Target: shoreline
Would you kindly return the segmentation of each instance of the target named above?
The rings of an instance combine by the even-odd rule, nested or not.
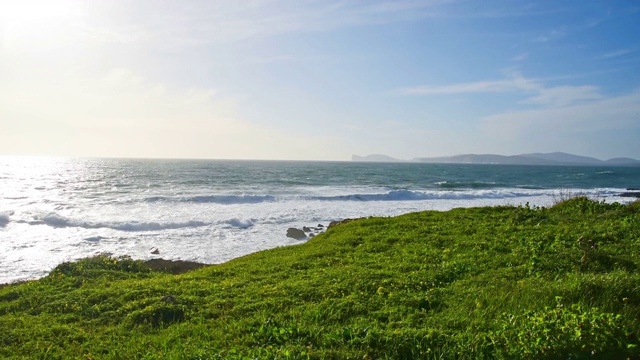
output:
[[[148,259],[134,257],[134,259],[142,262],[152,270],[166,273],[179,274],[204,267],[224,263],[233,259],[228,259],[222,262],[212,262],[208,263],[190,260],[175,260],[161,257]],[[294,228],[288,228],[298,231],[300,235],[304,234],[305,238],[298,238],[282,234],[285,237],[300,241],[307,241],[338,224],[357,219],[372,217],[366,216],[346,217],[340,220],[328,221],[328,223],[323,224],[304,226],[299,225]],[[618,200],[612,201],[612,199],[600,198],[595,197],[596,200],[603,200],[606,202],[619,202],[622,204],[629,204],[640,200],[640,188],[633,187],[629,187],[617,194]],[[14,281],[0,282],[0,289],[10,285],[18,284],[40,279],[49,275],[50,271],[39,277],[22,279],[17,279]],[[85,257],[69,261],[64,261],[56,265],[57,266],[65,262],[74,262],[97,255],[90,255]],[[505,204],[480,206],[482,207],[505,206],[515,206],[505,201]],[[448,211],[452,209],[443,210],[432,209],[430,210],[419,210],[415,212],[430,211]],[[590,195],[585,197],[593,199]],[[565,199],[560,198],[555,200],[565,200]],[[124,256],[133,256],[125,254]],[[547,206],[552,206],[552,203]],[[263,251],[268,249],[258,250]],[[253,253],[252,252],[241,256]]]

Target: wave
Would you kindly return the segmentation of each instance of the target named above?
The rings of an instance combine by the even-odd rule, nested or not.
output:
[[[400,190],[394,190],[386,193],[370,194],[359,194],[323,197],[317,197],[316,200],[333,201],[409,201],[432,200],[447,200],[494,198],[501,198],[522,197],[539,195],[539,193],[530,192],[514,191],[487,190],[469,191],[422,191]]]
[[[474,189],[497,188],[502,188],[507,186],[506,184],[502,184],[494,182],[490,182],[474,181],[470,182],[458,181],[442,181],[434,183],[440,188],[449,189]]]
[[[97,242],[108,238],[101,236],[95,236],[93,237],[88,237],[83,239],[86,241],[93,242]]]
[[[131,232],[135,232],[154,231],[207,226],[211,224],[200,221],[172,222],[165,223],[153,222],[139,222],[135,221],[127,222],[92,222],[70,219],[54,212],[46,214],[42,217],[37,217],[28,224],[35,225],[44,224],[49,226],[58,228],[75,227],[90,229],[108,228],[110,229]]]
[[[282,201],[398,201],[426,200],[437,199],[466,199],[511,197],[522,196],[530,196],[533,194],[514,190],[515,191],[501,190],[480,190],[472,191],[450,190],[446,191],[440,190],[427,191],[405,190],[393,190],[381,193],[357,193],[353,194],[317,196],[305,195],[285,195],[281,196],[267,195],[217,195],[185,197],[175,197],[157,196],[145,198],[145,202],[213,203],[227,205],[254,204]]]
[[[230,220],[223,222],[234,227],[240,228],[243,229],[247,229],[253,226],[254,224],[252,220],[244,220],[235,218]]]
[[[433,200],[458,200],[493,199],[552,195],[559,191],[575,192],[581,194],[590,194],[596,196],[614,195],[622,191],[611,189],[568,189],[554,189],[544,188],[533,185],[519,185],[515,187],[493,188],[501,185],[493,183],[473,183],[477,187],[473,189],[467,188],[463,189],[457,188],[463,183],[447,184],[440,185],[448,189],[418,190],[397,189],[384,192],[366,193],[357,193],[333,195],[303,195],[285,194],[277,196],[273,195],[205,195],[185,197],[155,196],[145,198],[141,201],[148,202],[185,203],[198,204],[212,203],[226,205],[257,204],[275,202],[304,201],[352,201],[357,202],[380,201],[410,201]],[[240,224],[241,220],[235,219],[236,223],[231,220],[227,223],[233,226],[246,228],[251,226],[244,223]]]
[[[265,202],[273,202],[278,199],[272,195],[202,195],[204,196],[180,197],[154,196],[143,199],[146,202],[175,202],[198,203],[236,204],[253,204]]]

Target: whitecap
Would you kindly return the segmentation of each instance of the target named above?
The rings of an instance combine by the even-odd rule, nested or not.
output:
[[[88,237],[83,240],[87,241],[92,242],[97,242],[108,238],[101,236],[94,236],[92,237]]]
[[[76,227],[88,229],[107,228],[123,231],[134,232],[154,231],[206,226],[210,225],[207,222],[193,220],[182,222],[145,222],[135,221],[119,222],[115,221],[111,222],[94,222],[71,219],[65,217],[57,213],[53,212],[45,215],[41,220],[36,217],[34,222],[29,223],[33,225],[45,224],[52,227],[64,228],[65,227]]]
[[[246,219],[240,219],[234,218],[225,222],[230,225],[238,228],[245,229],[252,227],[254,224],[252,220]]]

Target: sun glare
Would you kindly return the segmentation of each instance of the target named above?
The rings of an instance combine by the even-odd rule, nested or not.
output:
[[[38,21],[50,19],[57,19],[70,16],[74,10],[72,1],[48,0],[0,0],[0,18],[13,22],[32,21]]]
[[[2,28],[3,38],[0,42],[5,49],[34,51],[54,47],[60,44],[69,43],[73,36],[73,21],[78,15],[79,10],[74,1],[56,0],[0,0],[0,24]]]

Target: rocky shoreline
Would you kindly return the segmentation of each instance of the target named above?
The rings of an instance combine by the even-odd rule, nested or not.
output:
[[[640,199],[640,188],[626,188],[627,191],[620,194],[619,196],[622,197],[628,197]]]
[[[319,224],[314,227],[303,226],[301,229],[292,227],[287,229],[286,236],[297,240],[304,240],[309,239],[317,235],[338,225],[347,223],[356,219],[351,218],[347,218],[342,220],[331,221],[328,226],[324,226],[323,224]]]

